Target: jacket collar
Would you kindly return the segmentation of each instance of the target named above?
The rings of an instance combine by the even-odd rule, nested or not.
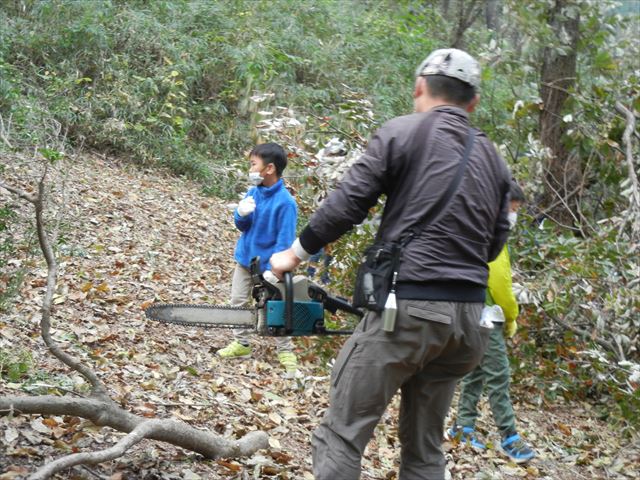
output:
[[[263,196],[268,197],[273,195],[278,191],[285,187],[282,179],[279,179],[275,184],[269,187],[266,187],[262,185],[258,186],[258,190]]]
[[[449,113],[460,116],[468,120],[469,116],[467,111],[460,107],[452,105],[441,105],[430,110],[431,111],[437,111]]]

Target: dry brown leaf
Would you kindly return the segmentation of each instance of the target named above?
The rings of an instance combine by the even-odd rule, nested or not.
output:
[[[241,470],[242,466],[236,463],[231,462],[223,460],[217,460],[216,463],[232,471],[236,472]]]

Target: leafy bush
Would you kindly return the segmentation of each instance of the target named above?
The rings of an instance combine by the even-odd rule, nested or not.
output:
[[[26,351],[9,352],[0,350],[0,377],[10,382],[17,382],[27,377],[33,368],[33,360],[30,353]]]
[[[569,201],[575,212],[572,225],[559,225],[536,203],[545,190],[545,168],[549,154],[538,138],[540,69],[544,47],[567,48],[551,32],[547,16],[548,2],[526,3],[508,0],[504,11],[507,27],[498,34],[486,32],[478,53],[487,66],[483,72],[482,100],[475,119],[498,144],[500,150],[509,162],[515,175],[524,185],[529,198],[527,221],[530,227],[518,230],[510,241],[513,261],[519,272],[517,280],[524,288],[523,300],[530,303],[523,309],[524,338],[513,352],[517,383],[534,386],[547,400],[557,396],[589,398],[603,404],[625,422],[637,425],[637,415],[632,415],[629,405],[638,406],[639,386],[637,371],[640,360],[640,295],[638,254],[640,242],[633,220],[640,214],[632,204],[629,173],[623,154],[622,134],[625,120],[616,112],[615,103],[620,100],[627,108],[639,110],[637,60],[639,46],[632,32],[638,16],[619,16],[613,2],[567,2],[567,15],[580,15],[580,42],[578,46],[578,72],[561,120],[568,128],[564,142],[570,157],[579,159],[582,178],[580,188]],[[632,149],[637,158],[638,146],[636,141]],[[481,32],[473,32],[482,41]]]
[[[520,299],[526,306],[521,319],[525,327],[516,355],[516,381],[533,386],[544,398],[553,399],[559,394],[568,399],[587,398],[603,405],[607,411],[616,410],[619,417],[630,425],[638,426],[637,408],[639,407],[640,367],[640,315],[640,284],[637,280],[640,269],[637,258],[639,244],[618,239],[619,229],[614,222],[602,226],[600,234],[585,238],[579,238],[547,221],[538,226],[530,216],[531,227],[518,231],[511,250],[517,270],[517,280],[521,284]]]
[[[16,220],[16,215],[12,206],[8,205],[0,206],[0,312],[5,311],[8,307],[10,301],[22,282],[24,274],[24,269],[10,265],[10,262],[15,256],[17,246],[11,227],[11,223]]]
[[[273,91],[278,102],[301,107],[322,117],[341,102],[340,84],[368,92],[385,118],[409,108],[410,71],[428,49],[427,30],[433,16],[423,14],[424,24],[414,19],[410,29],[403,23],[412,18],[399,9],[387,13],[387,5],[309,0],[293,3],[286,0],[225,2],[81,2],[62,0],[54,2],[28,2],[0,7],[6,19],[0,27],[0,114],[13,119],[23,137],[34,136],[33,127],[40,115],[54,117],[68,132],[69,140],[106,152],[128,156],[139,162],[159,164],[203,181],[208,192],[230,197],[237,193],[228,187],[237,179],[228,170],[257,139],[254,134],[255,112],[249,109],[254,91]],[[409,62],[391,62],[397,57],[406,57]]]

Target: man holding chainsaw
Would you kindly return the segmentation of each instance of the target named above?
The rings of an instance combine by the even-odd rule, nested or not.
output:
[[[250,153],[249,181],[254,185],[239,204],[234,214],[235,226],[242,232],[235,249],[236,265],[232,281],[231,306],[244,306],[250,301],[253,284],[249,268],[252,257],[261,257],[259,269],[261,273],[269,269],[268,261],[272,254],[292,244],[296,234],[297,210],[295,201],[284,185],[281,176],[287,164],[287,157],[283,148],[274,142],[256,145]],[[216,353],[223,358],[245,358],[250,356],[252,351],[249,338],[253,329],[234,329],[234,341]],[[290,337],[276,337],[279,360],[290,376],[297,372],[297,359],[293,350],[293,345]]]
[[[396,282],[397,312],[394,328],[382,323],[383,312],[369,311],[342,349],[332,370],[330,405],[312,440],[314,472],[316,480],[359,479],[361,457],[379,419],[399,388],[401,392],[399,435],[401,446],[400,480],[444,480],[445,460],[441,450],[443,424],[458,380],[480,363],[490,331],[480,323],[488,275],[487,263],[497,257],[507,238],[510,172],[485,134],[470,128],[468,117],[479,101],[480,70],[477,61],[459,49],[444,49],[433,52],[417,68],[413,95],[415,113],[387,121],[372,137],[365,153],[348,171],[335,190],[331,192],[289,249],[271,256],[272,272],[280,276],[364,220],[382,193],[387,197],[377,241],[395,241],[412,231],[411,240],[403,249]],[[434,205],[440,210],[428,225],[422,225]]]

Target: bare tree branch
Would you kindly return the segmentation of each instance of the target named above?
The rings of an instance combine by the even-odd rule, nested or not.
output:
[[[586,236],[584,231],[583,231],[581,223],[568,204],[569,199],[571,195],[563,196],[551,183],[549,179],[553,179],[557,183],[559,183],[550,170],[551,169],[544,169],[547,175],[544,177],[544,181],[547,186],[555,196],[557,200],[562,204],[565,209],[573,219],[575,223],[575,226],[564,225],[559,219],[553,221],[571,230],[578,230],[582,236]],[[578,192],[580,186],[571,193]],[[552,218],[548,212],[546,215],[550,218]],[[548,207],[546,210],[551,211]]]
[[[625,360],[625,355],[621,348],[616,348],[616,345],[608,341],[598,337],[595,337],[589,332],[572,325],[558,316],[548,317],[550,316],[543,312],[544,317],[548,319],[550,318],[562,327],[576,334],[585,339],[590,340],[595,342],[616,356],[619,362]]]
[[[42,338],[52,354],[63,363],[79,373],[92,385],[92,394],[102,397],[107,397],[107,390],[92,370],[70,355],[63,351],[53,339],[50,332],[51,328],[51,314],[53,297],[57,280],[57,263],[44,224],[45,181],[48,173],[49,165],[45,164],[44,171],[38,184],[38,191],[33,202],[35,209],[36,227],[39,243],[47,264],[48,275],[45,295],[42,302],[40,327]]]
[[[476,0],[468,0],[466,1],[461,1],[457,2],[458,9],[457,10],[457,22],[456,29],[451,40],[451,46],[455,48],[461,48],[464,42],[463,41],[464,34],[468,28],[472,25],[480,14],[483,7],[483,3],[480,3]]]
[[[29,480],[43,480],[58,472],[77,465],[86,464],[95,464],[115,459],[121,456],[130,448],[145,438],[151,430],[155,428],[156,422],[163,422],[159,420],[149,420],[138,425],[127,435],[113,446],[102,451],[77,453],[56,460],[39,469],[39,470],[29,477]]]
[[[52,354],[70,368],[80,373],[92,385],[91,398],[78,398],[50,396],[23,397],[13,396],[0,397],[0,414],[18,412],[26,414],[51,414],[79,416],[90,420],[98,426],[108,426],[129,434],[114,446],[103,451],[74,454],[57,460],[43,467],[29,478],[36,479],[48,478],[56,472],[85,463],[93,464],[119,457],[129,448],[145,438],[166,442],[199,453],[208,458],[245,456],[268,446],[268,434],[260,431],[251,432],[239,440],[230,440],[171,419],[159,419],[149,420],[135,415],[123,409],[110,398],[105,386],[91,369],[61,349],[51,336],[51,319],[54,293],[56,288],[58,268],[50,237],[45,224],[46,183],[51,163],[47,160],[37,185],[37,192],[32,194],[0,181],[1,187],[34,205],[36,228],[39,244],[47,265],[47,278],[45,295],[42,301],[40,328],[42,338]]]
[[[3,141],[9,148],[13,148],[13,147],[8,138],[9,138],[11,125],[11,116],[9,116],[6,126],[3,118],[0,113],[0,137]]]
[[[29,477],[29,480],[43,480],[58,472],[74,466],[87,464],[92,465],[112,460],[121,457],[130,448],[145,438],[150,438],[156,431],[160,431],[165,428],[167,420],[149,420],[141,423],[137,426],[127,435],[113,446],[102,451],[78,453],[63,457],[48,464]],[[257,444],[264,443],[260,436],[264,432],[251,432],[237,442],[241,449],[251,444],[252,448]]]
[[[31,194],[23,190],[16,187],[11,186],[0,180],[0,188],[3,188],[13,194],[14,194],[30,203],[34,204],[37,200],[37,194]]]
[[[623,142],[625,146],[625,156],[628,173],[628,178],[630,182],[631,193],[629,197],[629,206],[628,213],[620,229],[620,235],[624,229],[624,227],[630,220],[632,216],[636,217],[632,223],[632,231],[635,233],[640,233],[640,219],[637,218],[640,213],[640,188],[634,164],[631,136],[635,130],[635,115],[619,101],[616,100],[615,109],[626,118],[626,126],[623,135]]]
[[[122,409],[114,401],[91,398],[74,398],[43,395],[34,397],[10,396],[0,398],[0,413],[18,412],[24,414],[63,415],[77,416],[88,419],[98,426],[108,426],[120,431],[130,433],[141,425],[150,421]],[[144,438],[166,442],[193,451],[211,459],[223,457],[232,457],[247,456],[260,449],[268,447],[268,435],[261,431],[251,432],[239,440],[232,440],[201,430],[196,429],[184,423],[169,419],[154,420],[152,428],[145,428]]]

